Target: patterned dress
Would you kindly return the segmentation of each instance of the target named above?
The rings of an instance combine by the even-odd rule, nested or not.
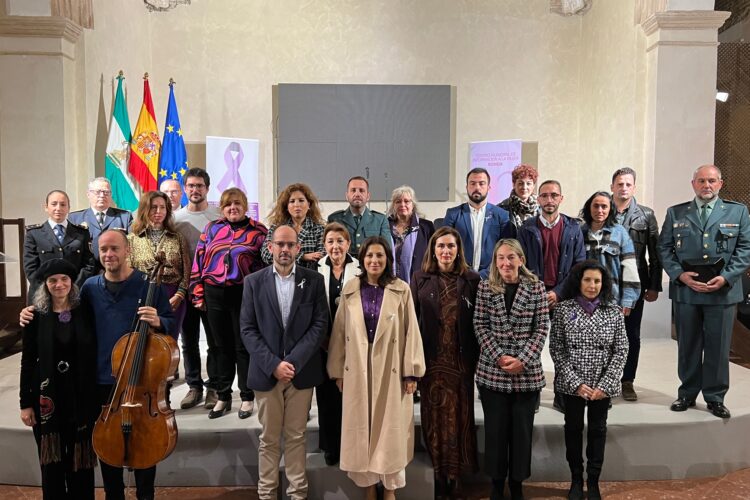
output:
[[[426,372],[420,383],[421,398],[421,423],[427,448],[431,456],[434,468],[438,475],[445,478],[454,479],[466,472],[475,472],[477,468],[476,458],[477,450],[474,414],[473,367],[468,366],[460,351],[457,330],[458,308],[457,275],[450,273],[440,273],[440,328],[437,332],[437,354],[434,359],[428,360]]]

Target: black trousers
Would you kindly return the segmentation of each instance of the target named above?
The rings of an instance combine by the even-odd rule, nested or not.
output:
[[[329,378],[326,373],[324,382],[315,388],[319,419],[319,448],[336,456],[340,456],[341,438],[342,412],[342,395],[337,386],[334,380]],[[323,352],[323,365],[325,368],[327,361],[327,352]]]
[[[73,472],[76,426],[74,422],[60,424],[60,431],[62,461],[41,466],[42,490],[44,500],[91,500],[95,499],[94,488],[94,469],[90,468]],[[33,428],[38,450],[41,442],[40,424],[36,424]]]
[[[641,325],[644,307],[644,298],[645,292],[643,292],[628,316],[625,317],[625,324],[629,347],[626,363],[623,372],[622,381],[634,382],[638,363],[641,344]]]
[[[215,389],[211,384],[211,379],[216,376],[216,364],[214,359],[215,353],[214,339],[210,332],[210,325],[208,321],[206,312],[200,310],[194,307],[191,303],[187,303],[186,312],[181,331],[182,351],[186,383],[191,388],[203,390],[204,382],[201,376],[201,362],[199,346],[200,334],[200,326],[202,322],[206,333],[208,348],[206,363],[206,368],[209,380],[206,386]]]
[[[111,466],[101,461],[99,461],[106,498],[106,500],[125,500],[124,484],[123,477],[123,468]],[[146,469],[133,469],[136,486],[136,496],[138,500],[148,500],[153,499],[155,494],[154,487],[156,472],[156,466]],[[98,385],[99,399],[103,405],[108,404],[110,394],[112,389],[112,385]]]
[[[231,401],[232,385],[236,371],[242,401],[254,401],[254,393],[247,385],[249,362],[249,355],[241,339],[239,321],[242,300],[243,286],[239,285],[220,287],[206,285],[204,289],[207,317],[210,327],[210,334],[213,338],[216,354],[216,388],[219,400],[224,401]]]
[[[531,475],[531,457],[532,435],[536,402],[540,391],[506,393],[498,392],[480,386],[479,390],[485,419],[485,470],[493,481],[504,481],[506,477],[514,481],[523,481]]]
[[[587,461],[587,473],[589,477],[599,477],[603,464],[606,440],[608,410],[610,398],[592,401],[586,400],[580,397],[565,394],[565,417],[564,432],[566,448],[566,456],[572,475],[583,475],[583,442],[584,410],[588,405],[588,424],[586,453]]]

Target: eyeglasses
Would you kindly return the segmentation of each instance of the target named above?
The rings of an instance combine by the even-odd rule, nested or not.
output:
[[[187,184],[184,186],[188,189],[205,189],[207,185],[203,184]]]
[[[562,195],[558,193],[543,193],[538,195],[538,198],[543,199],[549,198],[555,200],[559,199]]]
[[[92,189],[88,191],[97,196],[103,196],[107,197],[110,196],[112,192],[109,190],[96,189]]]

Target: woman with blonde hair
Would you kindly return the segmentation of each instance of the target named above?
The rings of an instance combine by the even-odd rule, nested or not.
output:
[[[297,258],[297,264],[317,271],[318,262],[325,254],[322,238],[326,220],[321,215],[318,199],[309,187],[302,183],[296,183],[288,186],[279,194],[275,205],[268,218],[270,226],[267,237],[271,239],[276,228],[280,225],[288,225],[294,228],[298,235],[298,240],[301,248]],[[272,256],[268,247],[264,245],[262,251],[263,261],[268,265],[272,264]]]
[[[170,200],[165,193],[158,191],[148,191],[141,196],[138,209],[127,238],[131,250],[129,255],[130,265],[148,275],[157,264],[156,256],[163,251],[166,265],[163,269],[162,282],[167,291],[171,307],[175,314],[175,330],[168,333],[176,339],[180,330],[186,311],[186,302],[190,271],[190,261],[189,248],[183,236],[175,229]]]
[[[245,194],[239,188],[229,188],[222,193],[220,200],[221,218],[207,224],[197,244],[190,280],[190,293],[195,307],[206,311],[216,353],[217,391],[218,401],[207,417],[211,419],[220,417],[231,409],[232,384],[236,370],[242,403],[238,413],[240,419],[248,418],[252,413],[254,405],[254,393],[247,385],[249,355],[241,339],[239,320],[243,291],[243,281],[246,276],[264,267],[261,257],[261,248],[265,246],[267,230],[263,224],[246,216],[248,204]]]
[[[409,284],[414,272],[420,269],[430,238],[435,231],[433,222],[425,219],[418,209],[418,203],[414,189],[407,185],[403,185],[393,190],[389,209],[387,215],[392,238],[394,243],[392,249],[394,264],[394,271],[397,277]]]
[[[545,383],[541,360],[541,354],[550,326],[549,314],[544,285],[525,267],[525,255],[518,241],[514,239],[501,239],[495,246],[488,279],[479,284],[474,317],[474,327],[480,350],[476,376],[485,418],[485,468],[493,483],[491,500],[503,498],[505,479],[508,478],[511,499],[523,499],[522,482],[530,476],[532,433],[537,398]]]

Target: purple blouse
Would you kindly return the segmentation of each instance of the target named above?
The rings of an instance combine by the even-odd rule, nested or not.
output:
[[[367,331],[368,341],[371,345],[374,342],[375,334],[377,327],[384,295],[384,288],[379,286],[375,286],[368,284],[361,285],[361,296],[364,319]]]

